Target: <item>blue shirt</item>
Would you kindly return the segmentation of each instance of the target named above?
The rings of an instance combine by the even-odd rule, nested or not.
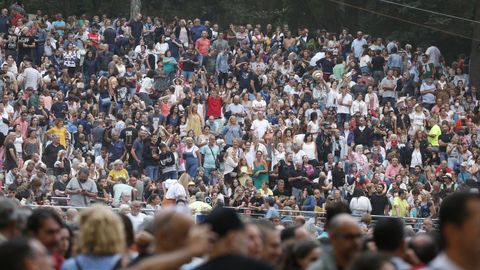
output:
[[[228,73],[229,69],[228,60],[228,55],[226,55],[222,52],[223,53],[219,53],[216,60],[216,71],[219,72],[224,73]]]
[[[215,161],[217,157],[220,152],[220,148],[217,145],[211,146],[207,144],[201,148],[201,153],[204,157],[204,161],[203,166],[205,168],[213,169],[216,168]]]
[[[274,207],[270,207],[267,211],[266,215],[265,213],[265,218],[268,219],[276,217],[280,217],[278,210]]]
[[[109,146],[109,163],[121,158],[124,152],[124,142],[120,140],[116,141],[117,142],[112,141]]]
[[[64,30],[58,29],[56,28],[61,27],[65,27],[66,25],[67,24],[63,21],[55,21],[54,20],[53,25],[55,28],[57,33],[59,33],[59,35],[63,36],[64,34]]]
[[[81,270],[77,267],[77,263],[82,269],[87,270],[98,270],[113,269],[117,264],[122,257],[119,255],[101,256],[91,255],[79,255],[69,259],[64,262],[61,269],[64,270]],[[77,262],[74,262],[76,258]]]
[[[202,25],[196,26],[194,25],[190,30],[192,34],[192,40],[194,44],[198,38],[199,39],[201,36],[201,34],[202,32],[208,30]]]

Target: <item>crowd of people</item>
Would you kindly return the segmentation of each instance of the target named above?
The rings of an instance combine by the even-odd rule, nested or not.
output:
[[[443,200],[440,209],[438,230],[432,228],[416,233],[399,218],[393,217],[380,218],[373,226],[361,223],[353,216],[345,203],[337,202],[327,207],[324,231],[325,236],[318,239],[304,220],[296,219],[295,224],[275,223],[267,219],[243,219],[232,208],[220,207],[214,208],[200,220],[193,218],[190,208],[180,205],[164,207],[153,216],[144,220],[137,228],[135,223],[140,213],[140,202],[134,203],[131,213],[116,213],[108,206],[99,203],[82,210],[79,214],[72,207],[65,213],[61,208],[45,206],[34,209],[20,208],[11,198],[0,198],[0,262],[3,268],[11,270],[79,270],[84,269],[99,270],[120,269],[143,270],[181,269],[216,270],[223,269],[242,270],[246,269],[271,270],[409,270],[413,269],[432,270],[469,270],[480,269],[480,197],[476,193],[456,192]]]
[[[63,209],[62,217],[73,223],[78,210],[97,204],[104,204],[129,217],[134,233],[140,232],[146,220],[155,219],[160,209],[175,205],[188,206],[201,222],[213,208],[230,208],[242,215],[260,216],[278,227],[302,222],[313,238],[329,239],[328,225],[311,219],[317,214],[328,215],[327,208],[345,204],[367,232],[372,216],[392,216],[413,220],[415,231],[430,231],[439,215],[442,202],[457,192],[478,193],[480,180],[479,97],[476,86],[469,83],[468,56],[446,61],[436,43],[424,49],[395,39],[384,39],[358,31],[354,37],[347,28],[338,33],[322,29],[310,32],[308,28],[290,29],[288,25],[278,26],[253,24],[221,26],[208,21],[136,16],[130,20],[103,16],[48,15],[41,11],[28,15],[22,3],[18,1],[0,14],[0,90],[2,98],[0,105],[0,141],[1,193],[23,207]],[[319,249],[315,241],[300,247],[291,244],[290,251],[299,255]],[[80,269],[75,261],[68,269]],[[350,222],[345,215],[338,223]]]

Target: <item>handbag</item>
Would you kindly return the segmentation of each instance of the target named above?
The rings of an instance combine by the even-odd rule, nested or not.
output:
[[[213,157],[214,157],[215,163],[215,168],[218,169],[220,168],[220,163],[217,158],[218,154],[216,157],[215,154],[214,155],[213,151],[209,145],[208,144],[208,148],[209,148],[211,152]]]
[[[86,206],[90,205],[88,203],[88,199],[87,201],[86,195],[83,195],[84,202]],[[83,191],[84,189],[79,179],[77,177],[77,182],[82,190]]]

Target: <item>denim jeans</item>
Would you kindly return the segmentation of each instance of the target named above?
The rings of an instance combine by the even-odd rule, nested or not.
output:
[[[152,181],[156,181],[158,177],[158,172],[159,170],[158,166],[154,165],[149,165],[145,167],[145,173]]]
[[[103,77],[108,77],[109,73],[108,71],[102,70],[98,72],[98,76],[100,77],[105,76]]]
[[[182,75],[185,81],[190,81],[193,77],[194,72],[188,71],[182,71]]]
[[[344,123],[349,122],[350,120],[351,115],[346,113],[338,113],[337,116],[337,123],[341,124],[342,126],[343,124]]]
[[[455,171],[457,171],[459,167],[460,163],[459,159],[455,157],[448,157],[448,167]]]
[[[178,174],[177,171],[170,171],[172,172],[163,173],[161,178],[162,178],[163,181],[167,179],[176,179],[178,178]]]

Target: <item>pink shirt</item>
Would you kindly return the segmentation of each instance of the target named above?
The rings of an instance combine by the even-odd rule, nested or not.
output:
[[[167,116],[171,113],[170,112],[171,105],[168,103],[161,102],[160,107],[162,116],[163,114],[163,116]]]
[[[385,177],[388,178],[394,178],[399,172],[401,167],[402,166],[398,165],[396,167],[391,164],[387,166],[385,173]]]
[[[209,51],[210,45],[210,40],[209,40],[206,38],[198,38],[196,42],[196,47],[201,55],[207,55]]]
[[[40,95],[40,99],[42,99],[44,103],[44,107],[48,110],[50,111],[52,106],[53,101],[52,98],[53,97],[47,96],[42,95],[41,97]]]

